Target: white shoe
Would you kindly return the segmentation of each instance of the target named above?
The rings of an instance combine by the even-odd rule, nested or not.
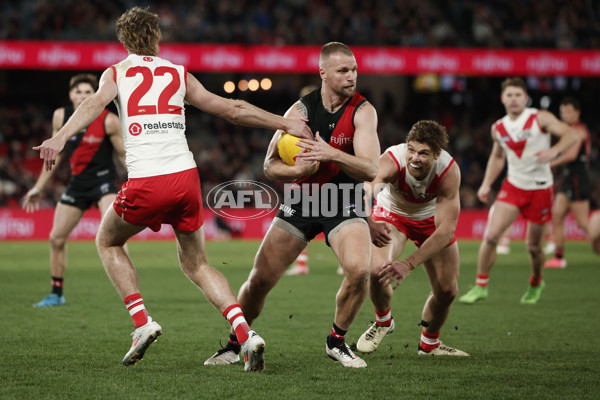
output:
[[[292,267],[286,271],[285,275],[288,276],[292,276],[308,274],[310,271],[308,266],[300,266],[296,264]]]
[[[253,331],[248,331],[249,338],[242,344],[242,351],[244,359],[245,364],[244,371],[259,371],[264,370],[265,366],[264,358],[265,342],[257,333]]]
[[[227,348],[223,348],[218,351],[211,357],[204,362],[204,365],[224,365],[235,364],[240,362],[239,354],[237,354],[232,350]]]
[[[496,248],[496,250],[497,254],[504,255],[510,254],[511,248],[510,250],[510,246],[499,244],[498,244]]]
[[[360,337],[357,343],[357,350],[362,353],[371,353],[375,351],[379,345],[384,336],[393,332],[395,325],[393,318],[392,318],[390,326],[382,326],[377,324],[377,322],[373,323]]]
[[[146,324],[134,330],[132,334],[133,338],[132,346],[123,359],[122,362],[125,366],[134,365],[139,361],[143,359],[144,354],[148,347],[162,334],[162,327],[150,317],[148,315]]]
[[[344,276],[345,274],[345,273],[341,265],[338,265],[337,269],[336,271],[337,275]]]
[[[550,241],[546,243],[546,244],[544,247],[544,253],[547,255],[552,254],[555,252],[556,248],[556,246],[554,242]]]
[[[453,348],[449,347],[445,345],[440,341],[439,346],[429,352],[423,351],[419,345],[418,351],[418,355],[442,356],[469,356],[469,354],[463,351]]]
[[[326,343],[326,352],[328,356],[332,359],[341,363],[345,367],[358,368],[362,368],[367,367],[366,362],[362,359],[356,356],[348,346],[344,342],[342,346],[330,348]]]

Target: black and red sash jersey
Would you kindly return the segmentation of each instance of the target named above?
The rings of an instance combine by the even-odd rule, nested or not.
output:
[[[306,106],[308,117],[308,125],[316,136],[317,130],[323,140],[333,147],[341,150],[347,153],[354,155],[353,143],[355,128],[354,123],[354,117],[358,107],[367,100],[357,92],[341,107],[336,112],[330,113],[323,105],[320,89],[318,89],[301,98],[302,103]],[[319,186],[325,183],[350,183],[355,184],[360,182],[346,175],[334,162],[321,162],[319,166],[318,171],[314,174],[297,179],[294,183],[300,184],[305,183],[317,183]]]
[[[70,185],[85,189],[88,188],[97,187],[99,183],[109,182],[113,182],[116,174],[116,170],[113,158],[113,153],[114,149],[109,137],[106,132],[105,125],[105,120],[109,111],[105,109],[88,127],[82,130],[72,137],[65,145],[65,156],[70,160],[71,174]],[[65,106],[64,124],[74,112],[73,105]]]

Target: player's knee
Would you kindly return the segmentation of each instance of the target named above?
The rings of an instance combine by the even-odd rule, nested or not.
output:
[[[458,294],[458,288],[457,284],[450,284],[441,286],[437,292],[435,293],[437,298],[442,302],[446,304],[452,303]]]
[[[57,235],[51,234],[49,238],[49,240],[50,244],[53,249],[63,249],[65,246],[67,241],[67,237],[63,236],[59,236]]]
[[[535,243],[528,240],[526,240],[526,247],[529,253],[533,256],[535,256],[543,252],[541,243]]]
[[[372,276],[371,272],[367,265],[360,264],[355,262],[351,262],[343,265],[345,273],[346,279],[350,284],[356,286],[360,286],[368,284],[370,276]]]

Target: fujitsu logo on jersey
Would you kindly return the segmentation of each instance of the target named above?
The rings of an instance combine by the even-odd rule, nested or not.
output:
[[[331,142],[338,145],[344,145],[349,144],[353,142],[353,137],[345,137],[345,135],[346,134],[342,133],[338,136],[332,136],[331,138]]]

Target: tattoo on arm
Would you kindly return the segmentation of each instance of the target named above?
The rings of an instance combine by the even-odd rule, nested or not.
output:
[[[300,115],[305,118],[308,118],[308,114],[307,109],[303,102],[301,101],[297,101],[294,106],[294,110]]]

